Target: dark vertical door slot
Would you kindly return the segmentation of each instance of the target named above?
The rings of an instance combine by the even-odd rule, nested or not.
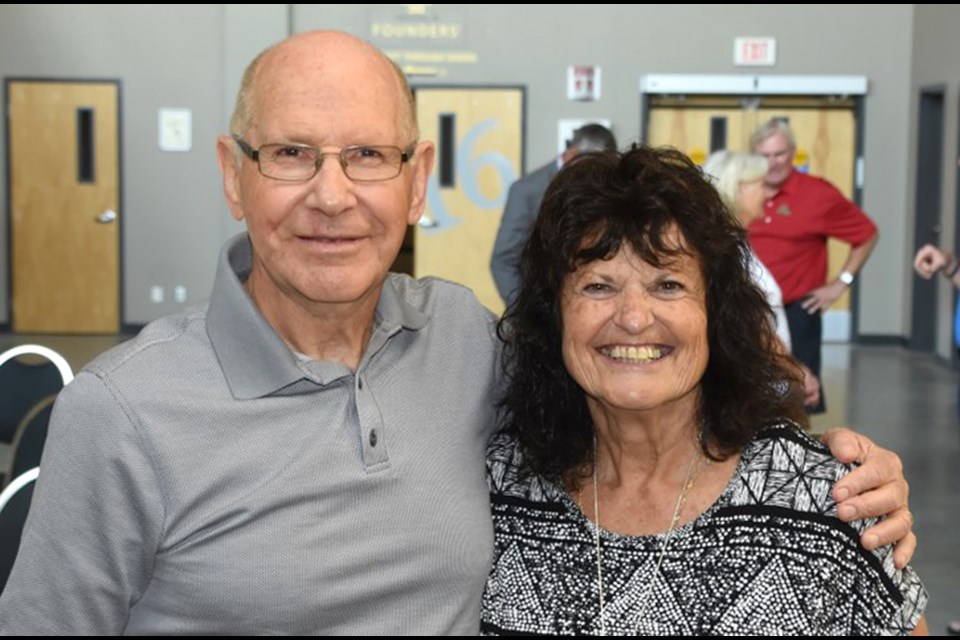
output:
[[[90,108],[77,108],[77,118],[78,182],[91,184],[95,182],[94,128],[94,110]]]
[[[448,113],[439,115],[439,141],[438,163],[439,183],[441,188],[453,188],[455,184],[455,143],[456,139],[455,114]]]
[[[710,123],[710,153],[727,149],[727,117],[712,117]]]

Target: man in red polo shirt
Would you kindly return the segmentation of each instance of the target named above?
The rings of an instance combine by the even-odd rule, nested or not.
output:
[[[795,171],[793,164],[796,147],[792,131],[783,120],[771,119],[759,127],[750,138],[753,151],[768,158],[768,171],[765,177],[766,200],[763,217],[749,227],[750,241],[757,255],[773,275],[781,289],[791,334],[793,355],[811,369],[819,380],[821,372],[820,342],[822,334],[821,313],[837,300],[852,283],[868,258],[878,239],[877,227],[860,208],[845,198],[835,187],[825,180]],[[850,252],[837,279],[827,283],[827,240],[831,236],[851,245]],[[812,414],[825,411],[823,390],[818,407],[809,408]]]

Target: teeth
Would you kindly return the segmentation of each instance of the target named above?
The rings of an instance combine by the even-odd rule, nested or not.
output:
[[[648,346],[637,347],[633,346],[626,347],[622,346],[617,346],[604,350],[605,354],[614,359],[637,363],[654,361],[660,358],[664,355],[664,350],[656,347]]]

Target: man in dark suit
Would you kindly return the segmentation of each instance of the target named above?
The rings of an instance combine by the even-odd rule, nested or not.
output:
[[[615,151],[617,147],[613,134],[604,126],[597,124],[587,124],[576,130],[565,151],[555,160],[520,178],[511,185],[492,254],[490,266],[499,294],[509,306],[520,284],[520,258],[547,187],[561,166],[583,152]]]

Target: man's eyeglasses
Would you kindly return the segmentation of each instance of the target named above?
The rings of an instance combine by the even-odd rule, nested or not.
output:
[[[344,147],[339,152],[324,152],[315,147],[297,144],[265,144],[254,150],[240,135],[233,138],[242,152],[258,164],[259,172],[265,177],[282,181],[299,182],[310,180],[317,174],[326,156],[330,155],[337,156],[345,175],[351,180],[357,182],[374,182],[392,179],[400,174],[403,165],[413,157],[413,146],[406,150],[390,145],[360,145]]]

